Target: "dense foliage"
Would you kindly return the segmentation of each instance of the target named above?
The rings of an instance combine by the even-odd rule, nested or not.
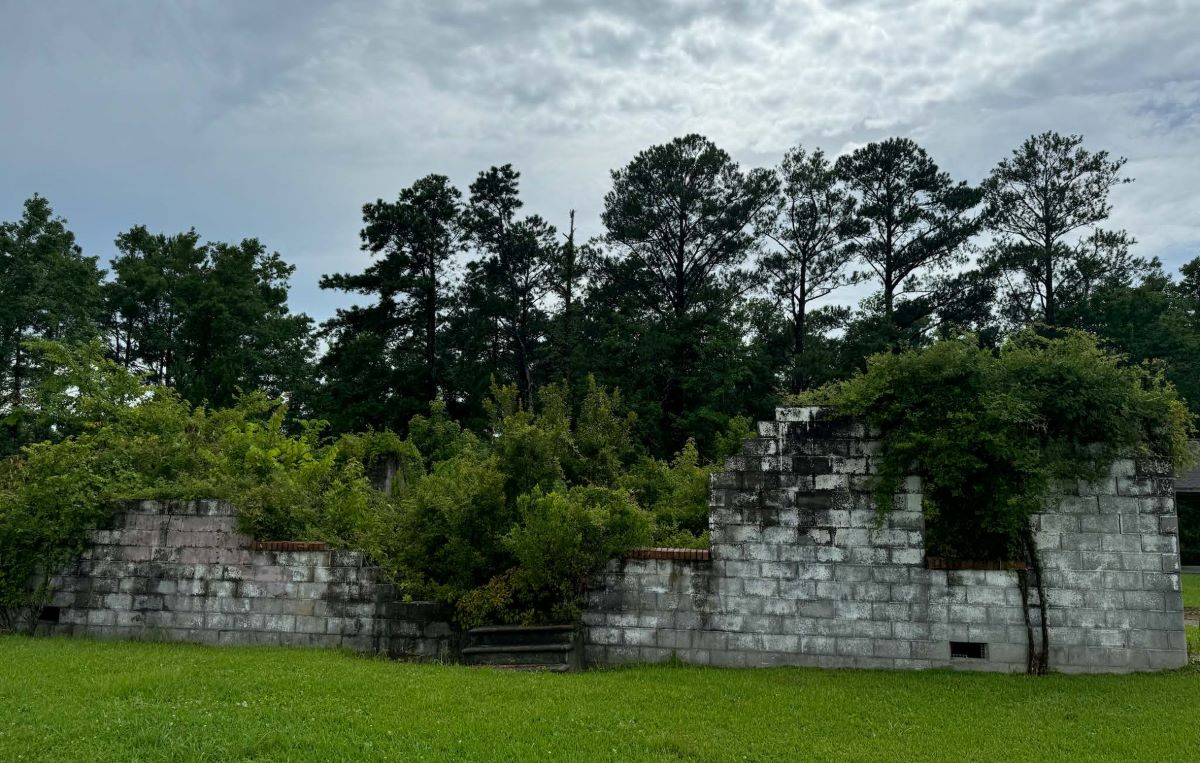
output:
[[[511,165],[490,166],[462,189],[440,173],[417,178],[395,196],[363,205],[360,247],[372,260],[363,271],[326,275],[320,286],[359,297],[318,328],[286,307],[293,267],[253,238],[236,243],[204,242],[196,232],[158,233],[138,224],[118,236],[107,277],[42,197],[31,198],[18,222],[0,224],[0,453],[46,438],[27,418],[24,403],[41,370],[22,349],[25,340],[85,341],[98,336],[117,363],[176,389],[191,403],[228,406],[242,389],[287,397],[290,417],[325,419],[334,433],[391,430],[404,437],[409,421],[438,399],[451,419],[480,434],[489,426],[490,384],[515,385],[526,409],[545,385],[565,383],[573,406],[580,405],[588,377],[623,392],[636,441],[659,459],[673,457],[690,437],[707,460],[732,419],[766,417],[782,392],[800,392],[859,372],[878,351],[916,347],[969,330],[992,348],[1033,321],[1096,332],[1107,346],[1139,360],[1157,360],[1194,410],[1200,410],[1200,297],[1192,261],[1175,280],[1152,259],[1137,254],[1133,236],[1107,227],[1113,190],[1126,183],[1125,160],[1086,146],[1081,135],[1032,135],[977,182],[953,178],[913,139],[887,137],[834,158],[813,147],[792,146],[774,169],[746,168],[704,136],[692,134],[645,148],[612,173],[596,239],[576,241],[574,212],[565,207],[544,217],[525,209],[521,174]],[[854,308],[836,297],[851,283],[870,290]]]
[[[1063,480],[1094,481],[1104,475],[1117,457],[1152,457],[1166,459],[1178,468],[1188,464],[1192,416],[1160,371],[1133,364],[1099,346],[1093,335],[1068,330],[1047,338],[1030,330],[1013,335],[997,351],[981,346],[975,337],[946,340],[921,350],[872,356],[865,372],[811,394],[809,400],[832,406],[837,412],[858,417],[879,428],[883,446],[881,471],[876,487],[880,510],[887,510],[902,478],[912,473],[922,477],[929,555],[963,559],[1026,559],[1032,552],[1029,518],[1047,505]]]
[[[929,537],[935,554],[1011,555],[1026,518],[1063,475],[1085,475],[1113,451],[1179,453],[1185,415],[1171,389],[1200,411],[1200,257],[1172,277],[1153,259],[1136,256],[1134,237],[1107,227],[1111,191],[1124,183],[1125,160],[1085,148],[1081,136],[1046,133],[1029,137],[977,184],[951,178],[922,147],[906,137],[874,141],[836,158],[796,145],[773,170],[744,168],[713,142],[695,133],[646,148],[612,173],[596,239],[577,242],[573,210],[564,232],[524,207],[520,173],[508,164],[484,169],[463,191],[437,173],[363,207],[360,247],[373,259],[362,272],[326,275],[320,286],[361,297],[318,328],[287,305],[293,267],[257,240],[204,243],[196,232],[156,233],[138,224],[117,237],[108,275],[41,196],[28,200],[17,221],[0,224],[0,522],[4,606],[16,601],[17,581],[68,558],[113,500],[128,496],[214,496],[235,499],[247,528],[262,537],[313,538],[368,548],[409,594],[457,602],[464,620],[541,618],[570,609],[582,574],[616,549],[644,541],[683,546],[704,541],[707,472],[782,395],[828,386],[819,396],[888,428],[892,477],[915,465],[945,483],[931,485],[943,532]],[[853,283],[874,288],[855,307],[832,303],[837,291]],[[79,353],[46,342],[85,343]]]
[[[118,500],[138,498],[223,498],[238,506],[240,526],[254,537],[322,540],[338,546],[366,549],[407,595],[459,604],[463,622],[568,617],[585,578],[613,555],[648,542],[704,543],[708,473],[690,444],[671,465],[644,455],[632,437],[633,417],[623,413],[620,396],[589,385],[577,410],[570,409],[565,388],[543,387],[536,414],[522,405],[515,387],[496,388],[489,406],[492,421],[481,438],[450,420],[441,404],[411,422],[406,440],[384,431],[322,439],[324,422],[288,419],[286,405],[258,393],[246,394],[226,409],[193,406],[169,387],[148,384],[106,357],[98,343],[73,351],[51,342],[28,347],[46,373],[35,391],[37,424],[53,438],[24,447],[18,456],[0,461],[0,613],[10,628],[34,615],[49,594],[49,578],[83,550],[88,530],[104,524]],[[44,584],[30,591],[31,578]]]

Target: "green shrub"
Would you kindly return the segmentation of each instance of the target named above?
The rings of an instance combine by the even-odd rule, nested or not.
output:
[[[514,588],[518,600],[524,602],[531,610],[548,612],[556,620],[575,619],[575,607],[589,574],[603,567],[607,560],[634,547],[645,545],[651,539],[650,520],[625,491],[596,487],[575,487],[568,491],[543,494],[537,491],[522,497],[518,503],[520,521],[504,536],[504,543],[516,561]]]
[[[37,444],[25,447],[21,455],[0,464],[0,629],[32,629],[39,611],[53,593],[51,586],[52,576],[74,560],[86,547],[88,529],[102,525],[109,512],[104,500],[113,481],[120,478],[108,466],[100,453],[88,444],[69,441],[57,445]]]
[[[416,480],[408,493],[398,501],[396,526],[390,530],[405,540],[396,544],[393,556],[381,560],[406,594],[418,598],[431,598],[452,603],[465,592],[485,583],[498,572],[508,568],[510,560],[500,540],[517,518],[516,505],[505,496],[505,476],[499,469],[499,459],[478,444],[445,461],[435,464],[431,472]]]
[[[829,405],[843,415],[855,416],[881,429],[884,455],[876,488],[879,510],[887,511],[901,480],[910,473],[921,476],[928,524],[927,549],[931,555],[970,559],[1022,558],[1029,553],[1029,518],[1047,505],[1062,480],[1093,480],[1104,474],[1117,457],[1159,457],[1182,466],[1190,457],[1186,443],[1192,419],[1172,386],[1153,368],[1127,364],[1122,357],[1102,349],[1090,333],[1068,331],[1050,339],[1027,330],[1010,338],[996,353],[980,346],[972,337],[938,342],[929,348],[872,356],[865,372],[804,397],[805,402]]]
[[[104,524],[119,500],[149,498],[222,498],[238,505],[240,527],[257,537],[321,539],[336,543],[354,543],[372,506],[372,491],[364,475],[361,461],[319,444],[321,422],[293,422],[291,434],[285,429],[286,406],[257,393],[245,395],[232,408],[213,410],[191,406],[170,388],[143,385],[142,380],[105,358],[98,344],[71,349],[41,342],[30,348],[42,354],[46,375],[30,410],[57,439],[25,446],[18,456],[3,460],[0,475],[0,616],[9,627],[30,622],[50,595],[50,577],[78,555],[87,543],[88,531]],[[31,590],[30,580],[43,581]]]
[[[619,398],[591,385],[584,397],[576,423],[572,425],[566,389],[551,385],[540,390],[536,412],[522,408],[513,387],[494,388],[489,408],[491,437],[441,449],[446,458],[430,461],[429,472],[414,479],[407,493],[397,497],[397,525],[389,531],[405,538],[383,560],[406,595],[452,603],[462,623],[552,621],[575,616],[583,580],[612,556],[654,539],[653,522],[674,520],[643,511],[620,480],[634,452],[629,435],[632,419],[619,413]],[[437,413],[415,430],[419,439],[436,429],[445,442],[459,436],[444,424],[435,425]],[[688,461],[689,478],[700,469]],[[664,465],[665,480],[677,473]],[[685,498],[696,504],[694,493]]]
[[[709,482],[715,467],[701,465],[694,441],[690,440],[671,463],[645,457],[633,465],[620,482],[654,518],[653,541],[656,545],[680,547],[707,547]]]
[[[495,387],[489,407],[490,430],[481,438],[449,419],[442,404],[434,403],[428,416],[414,417],[405,440],[390,432],[366,432],[324,441],[325,422],[291,419],[285,404],[252,391],[222,410],[191,406],[170,388],[151,386],[106,358],[99,344],[71,349],[43,342],[45,377],[27,414],[56,439],[26,447],[19,456],[0,461],[0,618],[28,621],[50,594],[48,586],[30,592],[29,579],[47,580],[83,549],[89,530],[104,523],[116,501],[124,499],[220,498],[236,505],[241,530],[262,539],[317,540],[367,551],[405,596],[455,603],[464,622],[526,622],[574,617],[583,581],[610,557],[650,541],[693,546],[706,542],[708,467],[702,466],[690,441],[671,465],[640,457],[631,435],[634,418],[622,412],[619,392],[607,393],[590,380],[577,413],[571,410],[567,389],[552,385],[540,389],[537,411],[524,409],[513,387]]]

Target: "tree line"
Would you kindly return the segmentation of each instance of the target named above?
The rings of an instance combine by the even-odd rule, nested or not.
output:
[[[925,346],[936,339],[971,331],[988,347],[1028,325],[1090,329],[1133,360],[1160,363],[1194,409],[1200,402],[1200,257],[1171,278],[1156,260],[1134,256],[1128,232],[1108,228],[1110,190],[1125,182],[1125,159],[1085,148],[1082,136],[1049,132],[1028,138],[976,185],[949,176],[920,145],[905,137],[873,142],[834,159],[819,149],[793,148],[771,169],[744,169],[709,139],[693,134],[647,148],[612,174],[601,217],[605,233],[589,241],[578,241],[573,211],[558,225],[523,208],[519,173],[510,164],[482,170],[464,193],[442,174],[421,177],[392,199],[364,204],[360,246],[373,257],[364,271],[323,275],[320,287],[357,295],[359,302],[320,325],[286,306],[293,267],[254,238],[235,243],[205,242],[195,230],[165,235],[138,225],[119,235],[108,274],[80,246],[44,197],[29,198],[18,221],[0,224],[0,453],[45,436],[26,412],[40,369],[25,344],[30,338],[74,342],[101,337],[112,360],[177,389],[191,404],[227,405],[244,390],[285,397],[295,415],[328,420],[334,431],[403,430],[434,401],[467,427],[482,428],[493,386],[514,385],[518,400],[531,409],[537,389],[560,382],[577,399],[593,384],[621,390],[646,450],[668,457],[690,437],[709,455],[735,416],[764,417],[781,397],[853,375],[874,352]],[[869,295],[853,308],[830,302],[836,291],[856,285]]]

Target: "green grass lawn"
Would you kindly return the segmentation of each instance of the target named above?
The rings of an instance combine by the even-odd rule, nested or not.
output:
[[[1181,577],[1184,605],[1185,608],[1200,608],[1200,574],[1183,574]]]
[[[1200,665],[1166,674],[1034,677],[943,672],[826,671],[803,669],[725,670],[664,666],[570,674],[517,674],[461,667],[394,663],[329,651],[179,645],[1,637],[0,642],[0,760],[589,760],[1179,760],[1200,761]]]

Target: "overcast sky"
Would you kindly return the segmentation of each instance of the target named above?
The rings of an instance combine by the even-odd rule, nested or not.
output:
[[[974,182],[1030,133],[1048,130],[1083,133],[1090,147],[1126,156],[1133,183],[1114,192],[1114,223],[1139,239],[1138,252],[1176,266],[1200,252],[1200,0],[1022,2],[999,0],[763,0],[668,2],[649,0],[318,2],[247,0],[212,2],[0,0],[0,220],[16,219],[23,199],[40,192],[69,222],[87,253],[109,259],[114,235],[138,222],[163,233],[194,227],[210,241],[256,236],[296,265],[291,305],[322,320],[347,298],[315,286],[321,273],[359,269],[367,260],[357,247],[361,204],[395,193],[425,173],[444,172],[464,189],[480,168],[511,161],[521,173],[527,208],[562,226],[574,206],[584,235],[596,234],[609,172],[646,146],[692,131],[707,135],[745,166],[770,166],[796,142],[835,154],[892,134],[914,137],[953,177]]]

